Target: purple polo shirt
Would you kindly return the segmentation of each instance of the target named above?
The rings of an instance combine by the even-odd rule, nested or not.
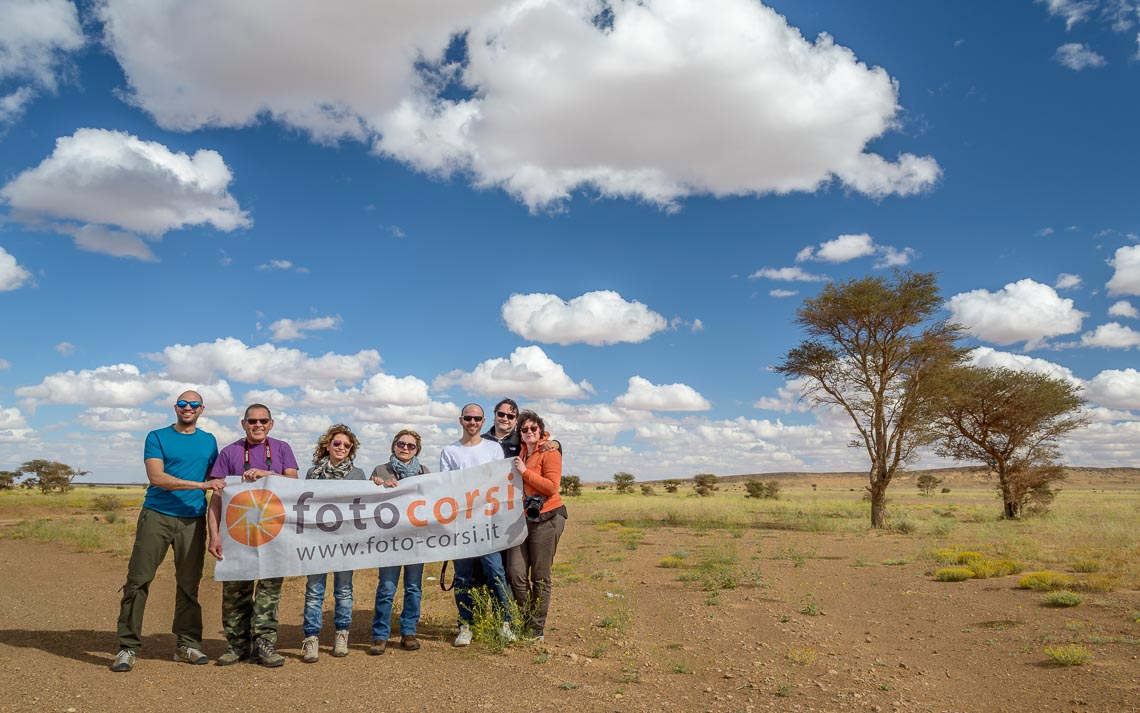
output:
[[[289,445],[285,442],[268,436],[264,443],[249,446],[249,465],[245,465],[246,439],[240,439],[224,447],[219,453],[210,474],[210,478],[221,478],[240,475],[249,468],[267,470],[279,474],[290,468],[298,469],[298,463]],[[266,452],[266,444],[268,444],[272,463],[267,465]]]

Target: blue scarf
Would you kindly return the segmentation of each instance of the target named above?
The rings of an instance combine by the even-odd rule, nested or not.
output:
[[[418,457],[414,456],[408,463],[401,462],[394,453],[390,458],[389,465],[392,470],[396,475],[399,481],[407,477],[420,475],[422,470],[419,462]]]

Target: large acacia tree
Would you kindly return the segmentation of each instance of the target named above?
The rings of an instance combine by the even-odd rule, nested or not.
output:
[[[48,493],[58,489],[62,493],[70,490],[74,479],[81,476],[87,475],[90,471],[80,471],[62,463],[40,459],[36,459],[24,463],[19,467],[18,472],[32,476],[26,483],[32,483],[44,493]]]
[[[1033,499],[1051,500],[1053,492],[1049,485],[1063,478],[1063,470],[1055,463],[1060,455],[1058,440],[1066,434],[1087,424],[1087,417],[1081,413],[1083,403],[1078,385],[1046,374],[1000,368],[959,366],[941,371],[929,383],[931,397],[927,402],[930,414],[927,420],[931,431],[937,439],[936,453],[945,457],[983,462],[997,475],[1005,519],[1019,518],[1024,505]]]
[[[929,433],[921,427],[923,382],[931,371],[962,361],[965,352],[957,346],[961,327],[935,317],[943,304],[934,273],[895,272],[891,281],[878,275],[825,286],[817,297],[806,299],[797,313],[797,321],[808,338],[787,353],[774,370],[788,378],[801,379],[806,384],[803,395],[812,405],[839,408],[851,418],[857,431],[850,445],[864,448],[870,460],[869,483],[872,528],[886,527],[886,491],[897,469],[913,455],[916,448],[929,442]]]

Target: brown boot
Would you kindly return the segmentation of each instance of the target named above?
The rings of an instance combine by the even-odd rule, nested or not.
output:
[[[420,649],[421,645],[415,635],[403,635],[401,638],[401,647],[407,651],[415,651]]]
[[[369,649],[368,653],[375,656],[384,654],[386,650],[387,641],[382,639],[374,639]]]

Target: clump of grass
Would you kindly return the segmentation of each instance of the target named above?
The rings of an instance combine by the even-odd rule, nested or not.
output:
[[[679,674],[689,674],[693,672],[684,664],[682,663],[677,663],[672,666],[672,672]]]
[[[720,599],[720,591],[712,591],[706,599],[705,603],[709,606],[718,606],[722,603]]]
[[[1101,593],[1105,593],[1113,591],[1119,586],[1120,582],[1118,579],[1104,575],[1095,574],[1090,576],[1080,579],[1072,583],[1071,588],[1077,590],[1085,592]]]
[[[580,684],[567,682],[565,683],[559,684],[559,688],[563,690],[573,690],[578,688]]]
[[[673,556],[669,556],[664,558],[658,563],[658,567],[669,569],[676,569],[684,566],[684,561],[680,558]]]
[[[1045,653],[1056,663],[1063,666],[1074,666],[1086,663],[1092,659],[1092,652],[1081,644],[1066,644],[1061,645],[1046,647]]]
[[[817,660],[819,654],[814,648],[794,648],[788,651],[786,655],[787,659],[798,665],[809,665],[813,663]]]
[[[1130,612],[1130,616],[1132,623],[1140,624],[1140,610],[1134,610]]]
[[[1021,573],[1025,568],[1024,564],[1016,560],[1010,559],[990,560],[990,563],[995,567],[996,571],[995,576],[1004,576]]]
[[[951,534],[956,527],[957,523],[952,520],[938,520],[933,523],[930,528],[930,534],[939,537],[945,537]]]
[[[593,659],[597,659],[603,657],[606,653],[608,651],[609,645],[605,643],[602,643],[595,646],[590,652],[589,657]]]
[[[1046,593],[1042,598],[1042,601],[1045,605],[1055,607],[1075,607],[1082,603],[1085,599],[1084,595],[1068,590],[1059,590]]]
[[[971,569],[964,567],[948,567],[937,570],[934,575],[937,581],[946,582],[958,582],[965,581],[974,577],[974,573]]]
[[[114,524],[118,520],[119,516],[117,512],[113,511],[109,511],[104,513],[104,520],[108,523]]]
[[[900,515],[892,518],[888,522],[888,529],[897,533],[907,535],[916,533],[919,529],[918,524],[905,515]]]
[[[909,560],[902,558],[891,558],[883,561],[882,564],[889,566],[900,566],[904,565],[909,564]]]
[[[471,627],[474,640],[479,642],[492,652],[497,653],[504,651],[511,643],[510,639],[503,634],[502,627],[504,616],[487,587],[478,587],[471,590],[472,600],[472,616]],[[510,603],[512,626],[516,638],[521,638],[521,626],[526,617],[522,615],[513,599]]]
[[[107,513],[118,511],[123,505],[122,500],[115,495],[107,494],[101,494],[92,499],[91,504],[93,509]]]
[[[1050,591],[1071,588],[1074,579],[1068,575],[1047,570],[1028,573],[1020,579],[1018,585],[1021,588],[1037,591]]]
[[[545,664],[549,662],[551,655],[549,652],[542,652],[537,654],[533,660],[533,664],[540,665]]]
[[[1071,564],[1071,568],[1074,572],[1081,573],[1095,573],[1100,571],[1101,564],[1098,560],[1092,559],[1083,559],[1075,561]]]
[[[618,537],[626,550],[636,550],[645,535],[645,531],[639,528],[631,527],[623,527],[618,530]]]
[[[775,690],[774,695],[778,697],[789,697],[792,692],[792,687],[786,684],[778,685]]]
[[[818,616],[820,612],[819,602],[814,599],[811,594],[807,594],[803,601],[803,605],[800,610],[800,613],[809,616]]]
[[[672,552],[670,556],[683,560],[688,558],[690,555],[689,551],[684,549],[679,549]]]
[[[558,563],[554,563],[551,567],[552,574],[560,577],[568,575],[573,572],[573,564],[566,562],[560,562]]]

